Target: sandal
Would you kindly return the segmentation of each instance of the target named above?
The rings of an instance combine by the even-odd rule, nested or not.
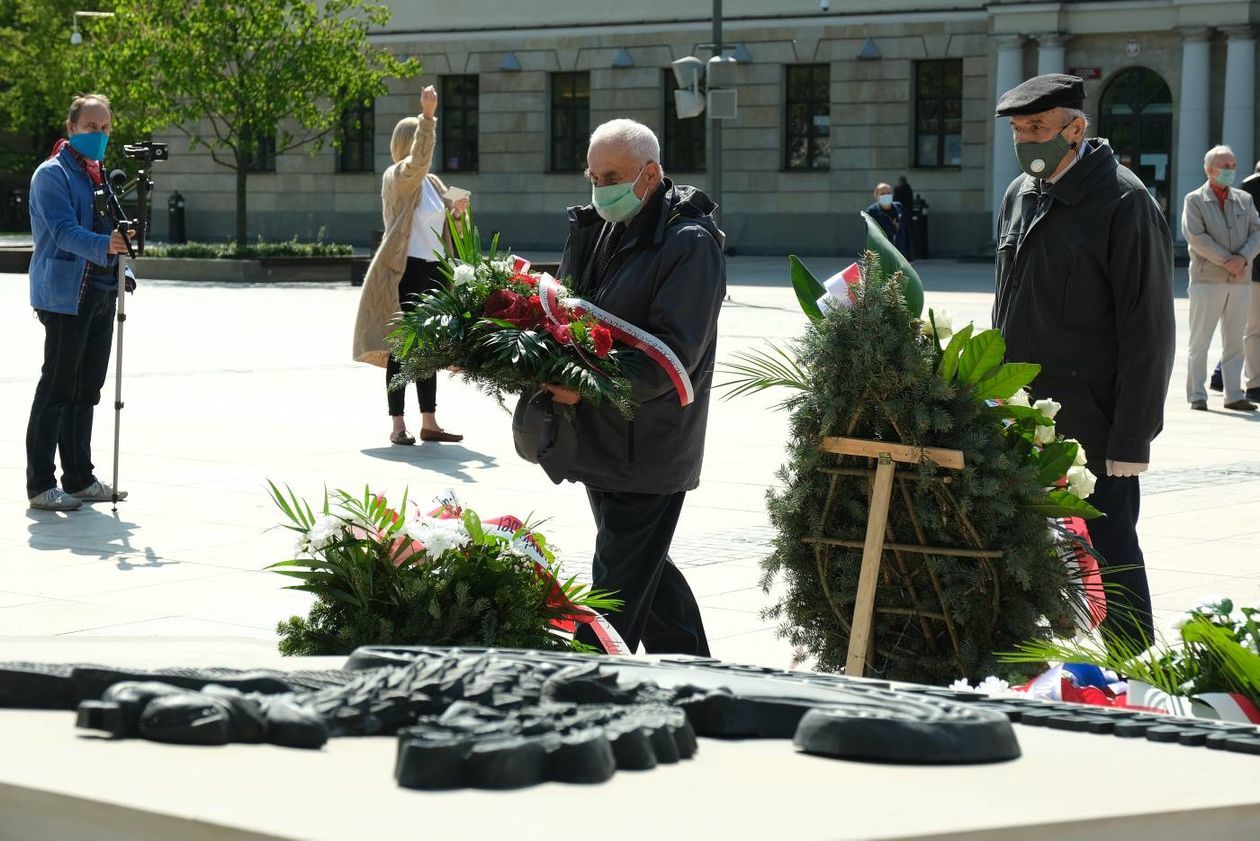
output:
[[[411,436],[405,429],[391,434],[389,439],[392,444],[399,445],[414,445],[416,440],[413,436]]]

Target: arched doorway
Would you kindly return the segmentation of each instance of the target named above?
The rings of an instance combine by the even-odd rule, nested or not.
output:
[[[1172,97],[1168,85],[1155,71],[1135,66],[1119,72],[1106,84],[1099,107],[1099,134],[1109,140],[1119,160],[1141,178],[1167,217],[1170,210],[1172,125]]]

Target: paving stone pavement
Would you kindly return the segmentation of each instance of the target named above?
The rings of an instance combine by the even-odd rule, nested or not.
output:
[[[167,282],[145,278],[127,307],[120,484],[132,494],[115,514],[103,503],[67,515],[32,511],[23,496],[25,424],[41,358],[43,331],[28,309],[26,276],[0,275],[0,486],[10,490],[0,496],[0,659],[122,657],[159,651],[167,661],[245,663],[274,656],[274,623],[309,606],[307,595],[282,589],[286,581],[262,568],[287,556],[292,543],[265,493],[268,478],[316,500],[325,488],[372,489],[425,500],[450,487],[482,514],[512,513],[540,519],[569,571],[588,573],[594,533],[581,487],[551,485],[539,469],[516,458],[509,436],[509,416],[476,390],[444,376],[439,384],[439,419],[467,437],[461,445],[390,446],[381,371],[349,361],[350,333],[359,291],[347,285],[251,285]],[[1260,416],[1222,411],[1215,395],[1210,412],[1189,412],[1184,401],[1185,351],[1180,346],[1164,433],[1156,443],[1145,489],[1141,529],[1159,620],[1164,627],[1207,592],[1260,602],[1260,566],[1253,560],[1260,530]],[[672,552],[700,600],[716,657],[786,667],[793,653],[759,614],[775,597],[759,590],[760,564],[772,538],[763,503],[783,456],[787,424],[773,394],[713,403],[702,486],[688,497]],[[734,257],[730,262],[730,298],[722,311],[719,357],[798,334],[804,323],[788,285],[783,257]],[[992,300],[992,265],[925,260],[920,266],[931,305],[986,327]],[[94,432],[100,478],[109,480],[113,429],[113,365]],[[1178,327],[1184,337],[1187,312],[1184,270],[1179,270]],[[840,260],[810,260],[820,276],[843,268]],[[414,396],[408,395],[409,421],[418,425]]]

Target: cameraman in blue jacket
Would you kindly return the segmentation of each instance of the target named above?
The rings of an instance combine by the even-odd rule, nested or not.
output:
[[[125,239],[97,209],[97,190],[105,184],[101,164],[112,128],[112,116],[108,100],[102,95],[84,95],[72,101],[66,125],[68,139],[59,141],[48,159],[39,166],[32,177],[29,206],[34,247],[29,273],[31,305],[45,329],[44,360],[33,402],[26,437],[27,463],[27,495],[32,508],[65,511],[79,508],[84,501],[110,501],[114,490],[94,476],[91,449],[93,415],[107,374],[113,331],[116,294],[116,256],[128,251]],[[54,457],[59,449],[62,470],[61,487],[56,484]]]

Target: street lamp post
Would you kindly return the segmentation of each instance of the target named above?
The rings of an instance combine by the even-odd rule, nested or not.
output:
[[[72,32],[70,38],[71,45],[77,46],[81,44],[83,40],[79,27],[78,19],[81,17],[92,18],[107,18],[112,17],[116,14],[112,12],[92,11],[76,11],[72,13]]]
[[[722,198],[722,120],[715,117],[710,111],[710,148],[709,153],[711,174],[709,179],[710,196],[718,208],[717,214],[720,219]],[[714,56],[720,59],[722,55],[722,0],[713,0],[712,48]]]

